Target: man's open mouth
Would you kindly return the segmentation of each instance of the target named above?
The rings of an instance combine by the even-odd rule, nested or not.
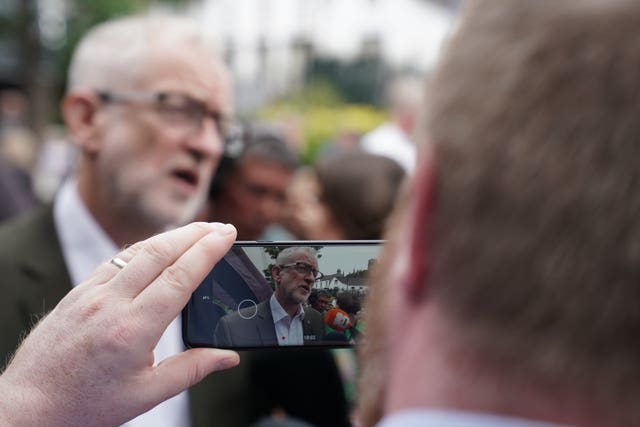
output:
[[[191,170],[185,169],[180,169],[173,172],[173,176],[177,178],[183,182],[191,186],[197,186],[198,184],[199,178],[197,173]]]

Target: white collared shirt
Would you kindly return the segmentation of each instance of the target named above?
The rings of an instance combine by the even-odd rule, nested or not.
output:
[[[514,417],[503,416],[495,414],[449,410],[433,410],[411,409],[397,412],[384,417],[377,427],[570,427],[561,425],[538,421]]]
[[[303,334],[303,328],[304,310],[301,305],[297,314],[292,318],[283,308],[277,300],[274,293],[271,297],[270,302],[270,307],[273,319],[279,346],[296,345],[304,345]]]
[[[53,211],[55,227],[60,241],[65,262],[74,287],[86,279],[98,265],[114,256],[119,250],[115,244],[98,224],[81,200],[78,193],[76,181],[65,182],[55,198]],[[185,391],[125,424],[126,427],[180,427],[190,425],[188,393]],[[184,350],[181,335],[181,320],[179,315],[169,326],[161,338],[154,351],[155,363]]]

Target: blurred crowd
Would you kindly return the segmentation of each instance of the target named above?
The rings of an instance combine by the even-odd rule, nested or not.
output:
[[[311,160],[298,150],[306,144],[277,122],[235,121],[232,77],[211,36],[194,23],[169,14],[123,17],[97,25],[82,38],[70,61],[67,90],[59,107],[65,130],[37,137],[25,123],[31,101],[14,89],[0,93],[0,158],[2,223],[0,227],[0,359],[8,364],[0,377],[0,425],[35,425],[289,427],[441,427],[445,426],[590,427],[638,426],[640,300],[640,170],[638,70],[640,45],[635,39],[640,3],[632,1],[482,0],[466,2],[464,14],[425,90],[420,81],[391,84],[388,122],[361,134],[336,129],[336,139]],[[258,342],[297,347],[238,352],[203,347],[185,350],[179,313],[202,283],[228,283],[209,272],[225,264],[235,240],[284,240],[387,239],[378,261],[367,255],[367,269],[354,270],[352,278],[373,272],[367,286],[325,287],[314,244],[299,244],[277,251],[266,288],[272,296],[258,303],[250,317],[245,308],[221,317],[212,335],[229,341],[243,334]],[[326,336],[339,343],[359,343],[357,364],[351,350],[333,351],[315,345]],[[414,95],[422,91],[426,103],[422,113]],[[353,384],[358,376],[356,406]]]
[[[103,48],[94,40],[80,46],[71,70],[68,93],[60,108],[66,127],[52,125],[45,135],[39,135],[28,127],[30,100],[16,88],[0,91],[0,217],[8,251],[29,252],[29,243],[10,243],[24,234],[20,227],[40,231],[39,221],[28,218],[54,216],[56,234],[34,231],[29,238],[35,246],[59,240],[67,267],[59,272],[62,285],[53,301],[66,293],[64,282],[79,283],[101,258],[117,247],[191,220],[230,223],[237,227],[237,240],[380,240],[405,178],[415,169],[416,147],[411,138],[419,106],[422,80],[402,77],[389,86],[389,121],[365,134],[350,132],[346,143],[345,130],[336,128],[336,138],[328,140],[312,161],[303,162],[305,141],[285,123],[228,119],[224,132],[218,127],[223,140],[220,154],[188,130],[191,125],[203,127],[210,107],[195,100],[200,94],[185,97],[162,92],[153,99],[143,99],[146,93],[116,88],[112,91],[83,92],[84,86],[110,87],[113,82],[101,79],[102,69],[111,68],[94,55]],[[266,351],[243,354],[243,365],[220,376],[215,387],[226,390],[207,403],[217,410],[216,419],[227,426],[244,426],[259,420],[281,419],[324,427],[350,426],[355,399],[355,384],[358,367],[353,350],[293,352],[288,363],[282,364],[283,355]],[[107,128],[113,135],[89,129],[95,114],[116,105],[149,104],[164,123],[151,126],[162,135],[141,153],[146,135],[118,134],[122,117]],[[335,291],[313,292],[307,307],[343,320],[341,325],[330,331],[335,342],[355,343],[362,332],[361,295]],[[165,160],[171,167],[170,176],[198,193],[176,211],[169,206],[179,203],[153,194],[165,166],[154,164],[156,178],[141,182],[145,169],[171,139],[183,141],[186,150],[167,155]],[[299,398],[282,379],[291,368],[303,372],[301,380],[319,383],[310,405]],[[218,110],[226,114],[225,99],[219,88],[214,88]],[[125,157],[107,154],[123,137]],[[5,354],[9,354],[15,341],[4,338]],[[11,326],[5,322],[5,332],[12,335]],[[177,71],[162,63],[168,73]],[[199,395],[194,391],[190,399],[197,401]],[[51,249],[58,260],[59,249]],[[219,162],[210,163],[219,154]],[[316,306],[317,298],[325,304]],[[38,298],[36,293],[25,298]],[[318,404],[328,409],[319,411]]]
[[[39,204],[51,202],[57,190],[65,178],[71,173],[75,156],[75,150],[71,142],[65,138],[63,128],[58,125],[51,125],[46,131],[45,135],[39,135],[27,125],[30,102],[24,93],[17,89],[0,89],[0,222],[28,211]]]

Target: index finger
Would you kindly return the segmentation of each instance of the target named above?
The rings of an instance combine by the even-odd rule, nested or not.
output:
[[[133,300],[133,311],[144,317],[153,317],[160,331],[164,330],[186,304],[191,295],[216,263],[227,253],[234,241],[236,236],[235,227],[229,226],[226,230],[222,229],[208,234],[196,242],[179,257],[172,265],[168,267],[145,289]]]
[[[236,230],[232,227],[219,223],[211,223],[197,222],[154,236],[122,252],[118,257],[128,261],[127,265],[108,283],[109,288],[115,290],[120,296],[134,298],[159,276],[161,272],[174,263],[177,259],[202,238],[212,232],[225,233]]]

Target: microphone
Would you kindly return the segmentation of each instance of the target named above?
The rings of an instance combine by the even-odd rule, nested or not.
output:
[[[344,310],[337,308],[332,308],[325,313],[324,317],[324,321],[326,325],[333,329],[337,331],[343,332],[350,328],[352,325],[351,321],[348,315]]]

